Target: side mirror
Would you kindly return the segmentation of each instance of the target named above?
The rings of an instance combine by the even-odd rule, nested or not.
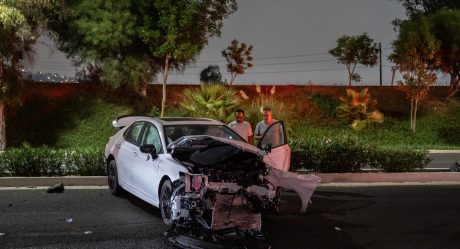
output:
[[[272,149],[272,145],[270,144],[266,144],[263,146],[263,150],[269,153],[270,153]]]
[[[156,158],[157,156],[157,152],[155,146],[152,144],[145,144],[141,146],[140,149],[141,152],[149,154],[153,157],[151,158]]]

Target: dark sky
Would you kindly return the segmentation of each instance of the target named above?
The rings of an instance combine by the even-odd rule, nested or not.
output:
[[[238,2],[238,11],[225,20],[221,38],[213,38],[197,58],[197,62],[193,64],[183,73],[173,73],[170,78],[170,83],[195,83],[199,81],[199,72],[210,64],[219,65],[224,78],[229,78],[223,57],[220,52],[228,46],[232,38],[253,45],[254,67],[248,70],[246,74],[237,77],[236,82],[242,84],[305,84],[309,83],[320,84],[347,84],[347,74],[344,66],[337,63],[335,59],[326,52],[335,46],[337,38],[343,35],[359,35],[365,32],[377,42],[381,42],[384,59],[391,53],[391,42],[397,37],[390,22],[396,18],[405,18],[404,8],[395,0],[247,0]],[[75,70],[60,52],[50,53],[46,46],[40,46],[35,71],[55,71],[71,76]],[[363,84],[379,84],[379,70],[377,66],[371,69],[358,68],[357,72],[362,75]],[[383,83],[388,85],[391,79],[390,62],[383,60]],[[159,76],[158,81],[163,77]]]

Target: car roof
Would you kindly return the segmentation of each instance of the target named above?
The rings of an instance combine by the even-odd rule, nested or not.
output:
[[[164,118],[156,117],[145,116],[131,115],[122,116],[117,118],[117,120],[114,120],[114,127],[124,126],[133,122],[142,120],[147,121],[154,121],[158,123],[163,126],[170,125],[225,125],[221,122],[216,120],[204,118],[184,117],[162,117]]]
[[[153,119],[160,123],[164,125],[183,125],[188,124],[207,125],[223,125],[223,123],[219,121],[211,119],[203,118],[183,117],[166,117],[160,118],[158,117]]]

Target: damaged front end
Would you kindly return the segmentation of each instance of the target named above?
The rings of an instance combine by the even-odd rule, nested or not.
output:
[[[180,183],[171,196],[171,212],[174,225],[166,234],[166,238],[170,244],[180,248],[240,248],[268,248],[262,232],[262,226],[261,213],[268,210],[277,210],[279,191],[273,188],[263,187],[263,182],[260,182],[262,186],[254,185],[244,187],[232,182],[208,182],[208,176],[203,175],[182,173]]]
[[[189,173],[180,173],[180,179],[174,183],[174,190],[170,199],[169,208],[174,225],[165,234],[168,243],[179,248],[270,248],[262,231],[262,221],[261,214],[266,213],[276,213],[280,202],[281,187],[293,176],[283,179],[287,172],[283,172],[271,167],[264,162],[264,153],[260,150],[217,138],[203,136],[205,137],[188,137],[174,143],[171,147],[171,156],[188,169]]]

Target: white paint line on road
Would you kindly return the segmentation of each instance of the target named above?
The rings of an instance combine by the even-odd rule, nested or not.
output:
[[[0,187],[0,190],[46,190],[50,187],[48,186],[31,186],[27,187]],[[108,186],[64,186],[65,189],[108,189]]]
[[[363,183],[319,183],[318,186],[335,186],[348,187],[369,186],[401,186],[410,185],[408,186],[421,185],[460,185],[460,181],[435,181],[431,182],[379,182],[371,183],[367,182]]]

